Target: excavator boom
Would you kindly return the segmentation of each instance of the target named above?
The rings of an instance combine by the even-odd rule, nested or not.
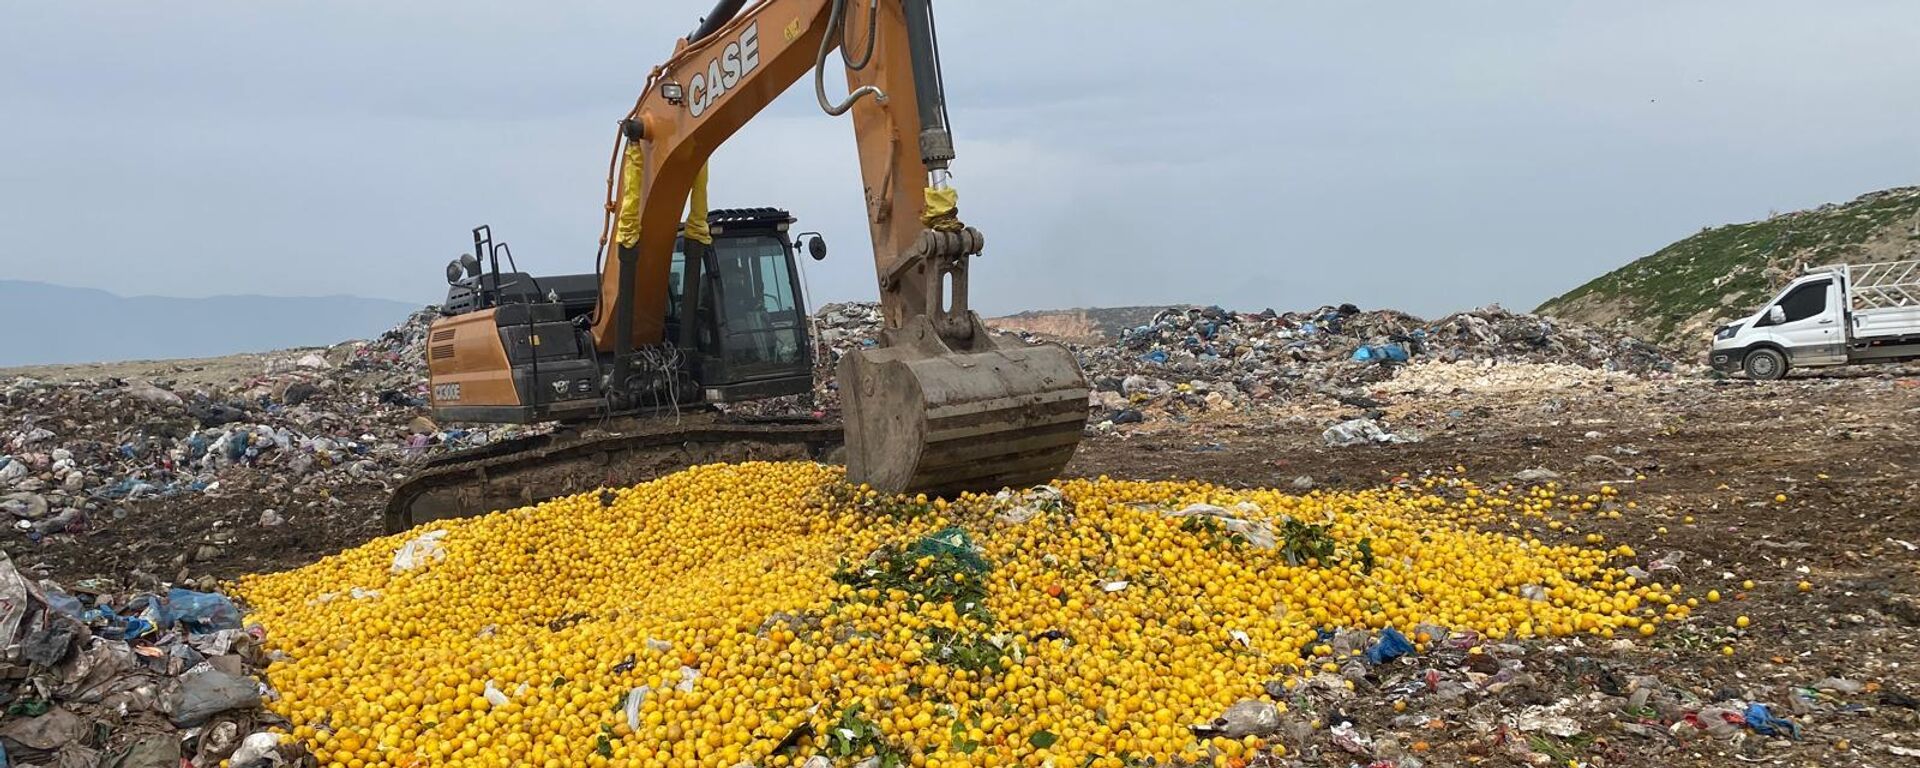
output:
[[[606,425],[656,408],[681,412],[686,391],[702,402],[731,402],[804,391],[807,342],[786,212],[770,208],[707,212],[704,180],[709,156],[780,94],[811,71],[817,100],[828,115],[849,115],[856,140],[884,325],[877,346],[845,354],[837,367],[848,478],[884,490],[950,494],[1045,482],[1062,470],[1077,446],[1086,418],[1087,382],[1069,351],[993,335],[968,305],[969,264],[985,247],[985,236],[960,220],[950,174],[956,155],[945,102],[931,0],[722,0],[666,61],[649,72],[642,95],[621,122],[609,175],[600,267],[594,275],[535,277],[501,271],[489,229],[475,229],[475,256],[449,265],[449,306],[430,332],[429,365],[435,414],[449,420],[507,422],[562,421],[563,435],[441,458],[396,492],[388,519],[391,527],[635,479],[640,470],[708,456],[829,456],[840,452],[816,428],[713,424],[695,428],[609,429]],[[848,94],[830,99],[820,68],[836,49],[845,65]]]

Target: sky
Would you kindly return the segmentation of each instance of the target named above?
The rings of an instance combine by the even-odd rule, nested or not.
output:
[[[970,295],[979,311],[1193,302],[1251,310],[1347,302],[1434,315],[1495,302],[1524,309],[1700,229],[1919,182],[1920,5],[1905,0],[1620,2],[1213,2],[948,0],[937,6],[963,218],[987,234]],[[0,0],[0,277],[155,295],[356,295],[426,303],[444,295],[443,265],[469,245],[469,228],[488,223],[529,272],[592,271],[612,133],[651,69],[708,8],[706,0],[641,2],[44,2]],[[831,244],[827,261],[805,264],[813,302],[876,298],[850,123],[821,113],[804,79],[714,155],[711,187],[714,206],[783,205]],[[828,87],[845,87],[835,60]]]

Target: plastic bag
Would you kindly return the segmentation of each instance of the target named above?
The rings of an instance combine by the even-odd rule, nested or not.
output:
[[[86,610],[79,599],[67,593],[56,583],[49,581],[44,581],[39,585],[48,608],[55,612],[77,619],[83,619],[83,615]]]
[[[14,641],[20,622],[24,618],[28,604],[28,585],[4,552],[0,552],[0,644],[9,644]]]
[[[491,707],[500,707],[506,705],[510,700],[508,696],[497,688],[492,680],[487,680],[484,687],[483,696]]]
[[[1343,447],[1373,443],[1404,443],[1419,442],[1420,438],[1416,435],[1389,432],[1373,419],[1358,418],[1338,423],[1326,429],[1322,435],[1324,442],[1331,447]]]
[[[1274,704],[1253,700],[1241,700],[1230,707],[1211,723],[1211,727],[1220,735],[1230,739],[1240,739],[1250,736],[1268,736],[1278,731],[1280,726],[1279,714]]]
[[[173,723],[181,728],[200,725],[215,714],[232,709],[254,707],[260,702],[258,685],[251,678],[232,675],[204,666],[189,670],[179,678],[179,686],[168,695],[164,703]]]
[[[1404,635],[1392,627],[1387,627],[1381,631],[1379,638],[1367,651],[1367,657],[1370,663],[1379,665],[1413,652],[1414,647]]]
[[[1271,524],[1267,521],[1253,517],[1260,512],[1257,505],[1243,507],[1239,506],[1233,511],[1211,504],[1195,503],[1177,511],[1165,512],[1169,516],[1178,518],[1205,517],[1214,520],[1227,532],[1241,537],[1249,545],[1259,549],[1273,549],[1277,543],[1276,535]]]
[[[1757,733],[1768,736],[1787,736],[1797,740],[1800,736],[1800,729],[1797,724],[1789,720],[1773,716],[1767,704],[1755,702],[1749,705],[1744,714],[1745,723]]]
[[[976,574],[984,573],[991,569],[990,564],[980,556],[978,548],[962,528],[950,527],[931,534],[917,541],[909,550],[911,554],[919,556],[930,556],[957,563],[966,571]]]
[[[278,738],[271,732],[259,732],[248,736],[231,756],[228,762],[234,768],[251,768],[262,765],[277,765],[283,760],[278,751]]]
[[[1351,357],[1352,362],[1374,362],[1378,363],[1393,362],[1406,362],[1409,358],[1408,350],[1402,345],[1398,343],[1363,345],[1356,348]]]
[[[442,543],[448,532],[444,528],[426,532],[404,544],[395,554],[391,569],[392,573],[400,573],[414,570],[429,563],[441,561],[446,555]]]
[[[176,622],[184,623],[191,632],[210,632],[225,629],[238,629],[242,626],[239,612],[236,606],[224,595],[174,588],[167,594],[168,624]]]
[[[630,729],[637,731],[640,725],[640,717],[639,710],[645,700],[651,692],[651,686],[641,686],[630,689],[625,698],[623,708],[626,720]]]

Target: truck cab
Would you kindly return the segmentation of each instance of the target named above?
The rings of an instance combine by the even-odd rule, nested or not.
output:
[[[1920,262],[1892,262],[1875,264],[1839,265],[1812,269],[1788,283],[1774,298],[1746,317],[1716,328],[1709,358],[1711,367],[1725,373],[1743,372],[1751,379],[1778,379],[1795,367],[1820,367],[1876,362],[1892,362],[1920,358],[1920,291]]]

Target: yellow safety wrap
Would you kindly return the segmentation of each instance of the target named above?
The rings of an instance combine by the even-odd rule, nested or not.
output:
[[[708,218],[708,200],[707,196],[708,166],[704,164],[695,176],[690,193],[689,211],[685,224],[684,234],[687,239],[710,245],[712,241]]]
[[[616,223],[616,241],[620,246],[630,248],[637,246],[640,235],[640,204],[644,175],[644,150],[638,143],[629,141],[625,148],[621,174],[621,197]]]
[[[956,232],[961,230],[964,226],[957,216],[957,190],[951,187],[937,188],[928,187],[924,190],[925,206],[921,219],[923,225],[930,229],[943,232]]]

